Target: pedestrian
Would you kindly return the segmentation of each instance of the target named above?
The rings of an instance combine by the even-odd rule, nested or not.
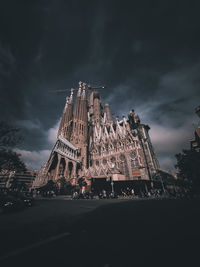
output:
[[[134,196],[134,192],[135,194],[134,189],[135,188],[132,188],[131,191],[131,195]]]
[[[102,191],[103,198],[106,198],[106,190],[104,188]]]

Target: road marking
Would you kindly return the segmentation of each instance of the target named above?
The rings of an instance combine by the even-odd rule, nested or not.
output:
[[[72,233],[67,232],[57,235],[51,237],[41,241],[37,242],[25,247],[17,249],[17,250],[9,252],[6,254],[0,257],[0,261],[3,261],[11,257],[16,256],[17,256],[34,248],[36,248],[49,243],[62,238],[68,236],[72,235],[70,234]]]

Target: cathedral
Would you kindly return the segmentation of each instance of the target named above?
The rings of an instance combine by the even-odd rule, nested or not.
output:
[[[111,179],[115,181],[140,180],[151,180],[153,176],[159,168],[159,164],[153,148],[149,134],[150,127],[140,122],[140,118],[132,108],[127,117],[119,118],[120,117],[113,118],[110,113],[110,108],[108,104],[103,105],[100,93],[85,83],[80,82],[75,100],[74,95],[75,89],[71,89],[71,95],[66,98],[66,102],[61,119],[57,135],[57,139],[47,162],[39,172],[38,179],[44,182],[51,180],[56,181],[63,177],[73,185],[76,185],[79,178],[83,177],[88,181],[95,179]]]

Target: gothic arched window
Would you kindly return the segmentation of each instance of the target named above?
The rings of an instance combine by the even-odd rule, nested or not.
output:
[[[123,161],[125,160],[125,155],[123,154],[120,155],[120,160]]]
[[[135,160],[131,160],[131,168],[134,169],[135,169]]]
[[[111,160],[112,163],[115,163],[116,162],[116,158],[114,157],[112,157]]]
[[[136,152],[134,151],[133,150],[130,154],[131,159],[135,159],[136,157]]]
[[[103,164],[106,165],[107,161],[106,159],[103,159]]]

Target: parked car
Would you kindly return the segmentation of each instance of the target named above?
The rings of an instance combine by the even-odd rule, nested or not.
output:
[[[23,209],[26,207],[30,207],[34,204],[34,200],[32,196],[29,193],[25,192],[18,192],[7,191],[3,192],[0,192],[0,212],[5,212],[18,211]]]
[[[14,192],[13,191],[12,196],[19,200],[23,202],[24,206],[29,207],[31,207],[33,205],[34,201],[33,197],[28,193],[26,192]]]
[[[9,195],[10,196],[4,196],[0,198],[0,206],[3,212],[7,212],[16,211],[22,210],[25,206],[22,200],[21,200]]]
[[[18,200],[19,199],[23,202],[26,207],[30,207],[33,206],[34,202],[34,199],[32,197],[21,194],[21,195],[18,196]]]

